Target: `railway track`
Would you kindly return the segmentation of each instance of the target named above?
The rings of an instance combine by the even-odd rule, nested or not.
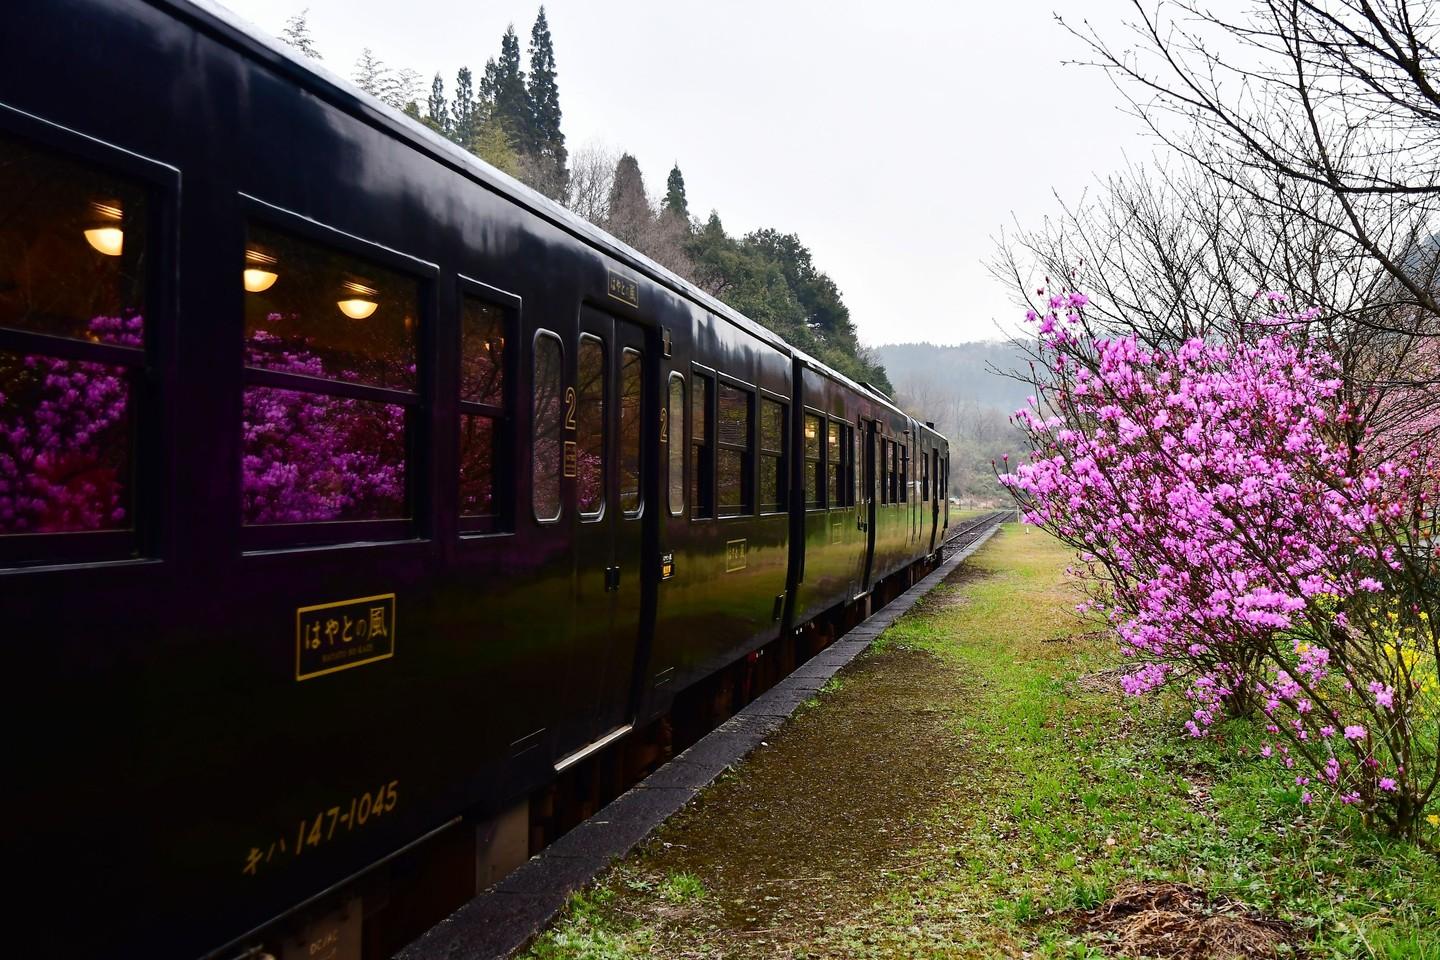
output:
[[[1014,515],[1014,510],[1002,509],[988,512],[958,525],[954,533],[947,537],[937,550],[941,562],[972,543],[993,527],[1009,519]]]

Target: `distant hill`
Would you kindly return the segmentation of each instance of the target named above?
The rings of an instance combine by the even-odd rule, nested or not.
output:
[[[1005,341],[980,341],[953,345],[938,345],[927,343],[905,343],[884,345],[871,348],[873,354],[884,366],[898,393],[920,400],[931,385],[942,387],[946,398],[1000,407],[1008,414],[1023,405],[1031,390],[1021,383],[992,373],[992,367],[1002,370],[1027,369],[1027,361],[1017,344]]]
[[[1009,453],[1013,463],[1029,449],[1023,434],[1008,421],[1011,414],[1026,403],[1031,387],[995,371],[1028,370],[1028,360],[1015,342],[986,341],[944,346],[926,343],[893,344],[871,348],[871,355],[885,367],[895,388],[897,402],[912,415],[935,422],[937,429],[951,439],[951,493],[977,504],[1007,504],[1009,495],[995,482],[993,464]]]

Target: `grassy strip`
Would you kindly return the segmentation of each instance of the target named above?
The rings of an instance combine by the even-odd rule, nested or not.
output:
[[[870,658],[925,650],[964,682],[943,693],[959,738],[939,749],[963,751],[963,771],[936,785],[933,802],[895,816],[924,823],[923,839],[898,862],[876,862],[885,884],[828,921],[764,952],[746,952],[739,934],[702,907],[708,895],[704,875],[655,873],[641,852],[580,898],[529,954],[535,960],[648,956],[924,957],[995,956],[1082,957],[1102,955],[1103,944],[1082,938],[1072,929],[1075,912],[1101,904],[1121,883],[1181,880],[1300,926],[1312,940],[1307,952],[1322,957],[1440,958],[1440,864],[1412,846],[1376,838],[1347,810],[1305,811],[1291,775],[1254,755],[1258,742],[1253,725],[1228,723],[1215,740],[1193,741],[1177,735],[1185,710],[1179,702],[1127,700],[1095,681],[1118,662],[1112,644],[1086,635],[1089,627],[1071,613],[1076,596],[1064,582],[1065,552],[1048,537],[1010,527],[970,561],[975,578],[940,588],[878,640]],[[811,712],[814,723],[846,706],[843,682]],[[656,842],[703,843],[703,836],[673,834]],[[685,928],[683,938],[661,933],[677,923]],[[816,817],[816,842],[823,843],[824,817]]]

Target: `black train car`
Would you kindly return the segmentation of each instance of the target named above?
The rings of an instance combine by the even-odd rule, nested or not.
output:
[[[435,903],[476,887],[474,823],[506,810],[673,709],[678,698],[739,659],[860,608],[878,585],[931,555],[944,525],[945,442],[868,387],[850,382],[577,218],[207,6],[176,0],[16,0],[0,33],[0,612],[7,629],[8,800],[3,842],[12,873],[12,948],[27,956],[237,956],[359,896],[366,956],[389,952],[408,908],[364,879],[423,862],[406,901]]]

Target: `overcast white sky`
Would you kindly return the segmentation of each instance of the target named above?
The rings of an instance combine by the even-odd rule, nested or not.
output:
[[[985,271],[999,231],[1017,219],[1032,225],[1055,206],[1051,190],[1075,199],[1096,177],[1152,152],[1136,121],[1119,112],[1119,97],[1101,73],[1060,63],[1084,51],[1052,18],[1055,11],[1090,20],[1118,38],[1127,0],[1008,0],[1002,3],[848,0],[731,0],[721,3],[680,0],[550,0],[545,4],[556,51],[564,131],[571,150],[594,140],[636,154],[653,195],[661,192],[672,162],[680,163],[693,214],[717,210],[733,235],[766,226],[797,233],[841,289],[866,344],[926,340],[942,344],[995,337],[1016,316],[1007,291]],[[512,21],[525,48],[538,4],[529,0],[223,0],[227,7],[275,35],[290,15],[308,6],[311,31],[329,69],[348,77],[361,48],[369,45],[387,65],[416,69],[427,79],[441,71],[450,93],[458,66],[479,72]]]

